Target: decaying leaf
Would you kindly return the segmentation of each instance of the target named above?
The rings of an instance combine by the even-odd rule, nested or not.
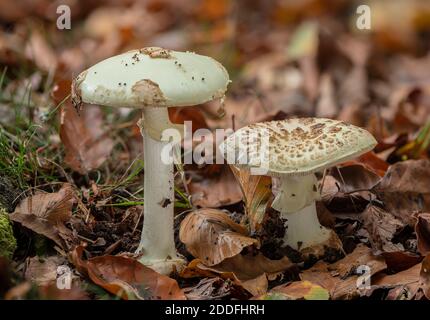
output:
[[[399,232],[405,225],[394,216],[382,209],[374,205],[369,205],[365,211],[362,214],[364,225],[370,236],[369,239],[374,250],[381,250],[385,252],[401,251],[404,250],[403,245],[399,243],[393,243],[393,238],[397,232]]]
[[[23,199],[10,216],[11,220],[22,224],[23,226],[52,240],[61,247],[68,248],[68,241],[71,237],[71,231],[65,227],[64,223],[68,221],[72,214],[72,207],[75,201],[75,195],[73,189],[69,184],[65,184],[57,193],[40,193]]]
[[[202,207],[216,208],[237,203],[242,200],[242,194],[239,185],[237,184],[231,171],[228,167],[223,167],[219,175],[212,177],[205,176],[202,180],[192,179],[188,186],[191,196],[192,203],[197,206]]]
[[[71,259],[73,263],[77,268],[79,272],[86,274],[96,284],[102,287],[109,292],[118,296],[124,299],[136,299],[151,300],[155,299],[170,300],[172,299],[179,300],[185,299],[184,293],[179,287],[176,281],[166,276],[160,274],[145,266],[136,260],[131,258],[120,256],[109,256],[109,255],[91,258],[87,260],[82,259],[84,248],[79,245],[71,254]]]
[[[240,185],[243,193],[246,207],[246,211],[249,221],[251,232],[258,230],[262,222],[263,222],[268,201],[272,193],[271,188],[271,178],[267,176],[255,175],[251,175],[249,170],[239,169],[234,166],[230,166],[232,171]]]
[[[187,249],[193,256],[202,260],[206,265],[211,266],[216,265],[226,259],[237,255],[246,247],[253,245],[258,246],[259,244],[258,240],[248,237],[246,228],[231,220],[225,212],[215,209],[199,209],[188,214],[186,218],[182,221],[180,229],[180,240],[185,244]]]
[[[428,213],[422,213],[417,216],[417,221],[415,225],[415,230],[417,237],[417,248],[420,254],[424,256],[430,253],[430,214]]]
[[[270,300],[276,300],[280,299],[276,297],[276,294],[280,294],[288,300],[328,300],[330,296],[328,291],[320,286],[305,280],[306,281],[298,281],[290,283],[285,285],[281,285],[274,288],[268,293],[264,296],[257,299]]]
[[[182,271],[181,276],[186,278],[201,277],[220,277],[224,279],[229,279],[233,281],[244,288],[250,293],[255,296],[256,295],[264,294],[267,290],[268,284],[268,276],[281,273],[292,267],[293,265],[287,257],[279,260],[271,260],[260,254],[255,256],[251,255],[239,255],[225,260],[218,265],[210,266],[203,264],[201,260],[197,259],[191,261],[189,265]]]
[[[70,103],[66,102],[61,109],[61,116],[60,137],[65,147],[66,155],[64,161],[74,170],[82,174],[86,174],[92,170],[97,169],[109,156],[114,145],[113,141],[105,133],[101,128],[102,122],[102,112],[98,106],[86,106],[79,117],[77,112]]]
[[[430,211],[430,161],[426,159],[421,160],[412,160],[396,163],[389,168],[386,174],[383,178],[373,189],[381,200],[384,202],[385,209],[396,216],[399,220],[412,226],[416,223],[413,217],[413,212],[426,212]]]
[[[370,273],[369,276],[372,276],[383,270],[387,267],[383,258],[376,256],[371,253],[371,249],[363,245],[358,245],[355,250],[344,258],[332,264],[328,264],[324,262],[320,261],[311,268],[301,273],[299,277],[303,280],[307,280],[328,290],[332,299],[350,299],[364,294],[364,291],[360,291],[360,287],[358,283],[359,278],[358,267],[366,265]]]

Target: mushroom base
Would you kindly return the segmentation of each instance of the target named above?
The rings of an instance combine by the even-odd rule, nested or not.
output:
[[[139,262],[157,272],[164,275],[169,275],[173,272],[181,272],[185,268],[186,264],[186,260],[180,257],[161,259],[153,259],[143,256],[138,259]]]
[[[327,241],[330,237],[330,230],[320,225],[317,215],[315,204],[313,201],[311,204],[293,213],[281,213],[281,218],[287,220],[286,224],[287,227],[284,238],[284,243],[296,250],[300,251],[305,248],[311,247]]]

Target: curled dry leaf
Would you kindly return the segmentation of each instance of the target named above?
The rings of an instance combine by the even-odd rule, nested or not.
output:
[[[279,260],[271,260],[261,254],[255,256],[251,255],[239,255],[225,260],[219,264],[211,267],[205,265],[198,259],[191,261],[189,265],[182,271],[181,276],[185,278],[202,277],[220,277],[224,279],[230,279],[236,284],[241,286],[254,296],[263,294],[267,291],[268,283],[268,276],[282,273],[293,266],[290,260],[286,257]]]
[[[421,160],[410,160],[396,163],[390,167],[383,179],[372,189],[384,203],[385,209],[395,215],[402,222],[414,227],[415,221],[413,214],[415,212],[426,212],[430,211],[430,160],[423,159]]]
[[[59,256],[40,257],[36,256],[31,258],[28,258],[25,273],[25,277],[27,280],[35,283],[39,286],[47,285],[51,284],[55,282],[58,276],[57,271],[58,266],[63,265],[67,262],[63,257]]]
[[[223,166],[219,174],[212,177],[204,177],[199,180],[192,178],[188,186],[191,195],[192,203],[197,206],[202,207],[216,208],[237,203],[242,200],[242,194],[240,188],[235,179],[234,176],[229,168]]]
[[[181,241],[185,244],[187,249],[193,256],[202,260],[206,265],[211,266],[216,265],[228,258],[238,255],[244,248],[252,245],[259,246],[258,240],[251,238],[247,236],[247,230],[242,226],[232,221],[225,212],[215,209],[201,209],[189,213],[185,219],[181,223],[179,236]]]
[[[72,212],[72,207],[75,201],[75,195],[73,189],[69,184],[65,184],[57,193],[41,193],[25,198],[21,202],[10,216],[11,220],[19,223],[25,227],[52,240],[61,247],[68,248],[72,235],[70,230],[66,228],[64,224],[71,218]]]
[[[250,295],[242,286],[238,285],[229,279],[223,279],[219,277],[215,277],[213,278],[205,278],[200,281],[197,285],[184,289],[185,294],[188,300],[210,300],[232,298],[241,300],[248,299]]]
[[[353,164],[345,166],[333,168],[331,171],[331,175],[338,181],[342,191],[351,193],[357,191],[370,190],[374,185],[380,181],[380,177],[375,173],[364,166],[359,164]]]
[[[372,282],[372,287],[369,292],[373,292],[376,289],[390,289],[386,299],[393,300],[402,300],[421,299],[424,294],[428,300],[430,297],[430,255],[428,255],[423,259],[422,263],[418,263],[411,267],[395,274],[387,275],[383,273],[376,275]]]
[[[251,175],[249,170],[244,169],[240,169],[234,166],[230,166],[230,167],[240,186],[243,193],[245,204],[246,213],[249,221],[251,232],[258,230],[264,219],[267,206],[270,197],[272,193],[271,182],[271,176]]]
[[[417,221],[415,225],[415,230],[417,237],[417,248],[420,254],[424,256],[430,253],[430,214],[428,213],[422,213],[424,214],[419,214],[417,217]]]
[[[60,138],[64,145],[66,153],[64,161],[74,170],[82,174],[86,174],[92,170],[97,169],[109,156],[114,145],[112,139],[107,136],[102,128],[102,111],[96,106],[86,106],[82,112],[81,118],[68,100],[63,106],[61,110],[61,115]]]
[[[268,293],[258,297],[253,298],[259,300],[329,300],[330,296],[328,291],[320,286],[305,280],[306,281],[296,281],[285,285],[281,285],[274,288],[268,292]]]
[[[380,250],[387,252],[403,251],[404,249],[402,244],[392,242],[394,235],[406,226],[403,223],[391,214],[380,208],[374,205],[369,205],[362,215],[365,229],[368,231],[370,237],[369,239],[373,249],[376,250]]]
[[[361,244],[350,254],[333,264],[328,264],[322,261],[320,261],[311,268],[301,273],[299,277],[303,280],[307,280],[328,290],[332,299],[350,299],[364,294],[357,285],[357,281],[359,277],[357,270],[359,266],[364,265],[369,266],[370,274],[372,276],[383,270],[387,267],[383,257],[376,256],[371,253],[371,249]]]
[[[78,271],[89,276],[92,281],[109,292],[118,296],[124,299],[136,299],[149,300],[156,299],[169,300],[173,299],[178,300],[182,300],[186,297],[175,280],[160,274],[145,266],[136,260],[128,257],[107,255],[83,260],[82,255],[84,251],[84,247],[78,246],[70,255],[72,262],[76,267]]]

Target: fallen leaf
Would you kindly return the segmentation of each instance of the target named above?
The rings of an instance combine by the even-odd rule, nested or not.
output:
[[[112,139],[108,137],[102,127],[102,113],[99,107],[95,106],[85,106],[80,117],[77,112],[72,106],[70,102],[66,102],[62,107],[61,112],[60,138],[64,145],[66,153],[64,161],[74,170],[82,174],[86,174],[92,170],[97,169],[109,156],[114,145]]]
[[[425,159],[420,160],[412,160],[396,163],[389,168],[386,174],[378,184],[372,189],[383,202],[386,210],[391,213],[404,223],[414,227],[415,221],[413,214],[415,212],[423,212],[430,211],[430,161]]]
[[[400,251],[404,250],[403,245],[399,243],[393,243],[393,239],[394,235],[406,226],[394,216],[382,209],[374,205],[369,205],[362,215],[365,229],[367,230],[370,236],[369,240],[374,250],[380,250],[386,252]]]
[[[42,286],[51,284],[55,282],[58,276],[57,271],[58,266],[66,264],[67,261],[61,256],[57,256],[41,257],[36,256],[31,258],[28,258],[25,273],[25,278],[29,281],[36,283],[38,286]]]
[[[223,167],[218,176],[208,177],[207,176],[199,178],[193,177],[188,185],[189,191],[191,195],[191,199],[193,204],[200,207],[218,208],[219,207],[229,205],[240,202],[242,199],[242,194],[240,188],[235,179],[231,171],[227,166]]]
[[[427,255],[422,262],[422,266],[420,272],[420,284],[425,295],[427,299],[430,299],[430,255]]]
[[[419,263],[420,263],[423,258],[421,256],[405,251],[396,251],[394,252],[382,252],[381,254],[384,258],[386,262],[387,266],[387,271],[391,273],[395,273],[406,270]]]
[[[284,285],[278,286],[274,288],[269,292],[273,293],[281,293],[285,295],[290,300],[329,300],[329,292],[325,289],[320,286],[305,280],[306,281],[298,281],[294,282]]]
[[[249,170],[244,169],[240,169],[234,166],[230,166],[232,171],[240,185],[243,193],[246,213],[249,221],[251,232],[254,232],[259,229],[265,217],[265,214],[269,199],[272,194],[271,186],[272,184],[270,176],[251,175]]]
[[[372,171],[368,170],[365,166],[357,164],[353,164],[337,167],[332,169],[330,174],[338,181],[342,192],[346,192],[350,193],[358,191],[363,191],[370,190],[374,185],[380,181],[380,177]]]
[[[181,223],[179,236],[181,241],[185,244],[187,249],[193,256],[202,260],[206,265],[211,266],[216,265],[228,258],[238,255],[244,248],[252,245],[259,246],[258,240],[248,237],[246,228],[232,221],[225,212],[215,209],[199,209],[188,214],[186,218]]]
[[[185,278],[200,277],[220,277],[224,279],[229,279],[233,281],[244,288],[253,295],[258,295],[263,294],[267,291],[268,283],[267,275],[277,274],[285,271],[293,266],[290,260],[286,257],[279,260],[272,260],[267,258],[261,254],[255,256],[251,255],[239,255],[225,260],[219,264],[214,266],[208,266],[202,263],[202,261],[198,259],[191,261],[187,267],[182,271],[181,276]]]
[[[415,225],[415,230],[417,237],[417,249],[421,255],[425,256],[430,253],[430,214],[428,213],[422,213],[417,216],[417,221]]]
[[[70,220],[72,213],[72,207],[75,201],[75,195],[73,189],[69,184],[65,184],[57,193],[40,193],[23,199],[12,214],[10,214],[10,219],[23,225],[23,226],[52,240],[63,248],[68,248],[68,243],[72,236],[71,231],[65,227],[64,223]]]
[[[102,287],[109,292],[118,296],[124,299],[133,299],[150,300],[154,299],[163,300],[182,300],[186,297],[175,280],[160,274],[145,266],[134,259],[122,256],[111,256],[107,255],[98,257],[91,258],[87,260],[82,260],[82,256],[84,249],[81,245],[74,249],[70,256],[73,263],[81,273],[88,275],[91,280],[96,284]]]
[[[199,283],[192,287],[184,288],[185,294],[188,300],[213,300],[226,299],[228,298],[233,299],[237,299],[241,300],[248,299],[250,295],[243,287],[235,283],[229,279],[223,279],[219,277],[215,277],[213,278],[206,278],[202,279]]]
[[[359,274],[357,274],[357,268],[364,265],[368,267],[370,272],[370,277],[387,268],[383,258],[376,256],[371,253],[371,249],[360,243],[353,252],[342,259],[332,264],[328,264],[322,261],[320,261],[311,268],[299,274],[301,280],[307,280],[328,290],[332,299],[351,299],[365,293],[359,289],[357,282],[359,278]]]

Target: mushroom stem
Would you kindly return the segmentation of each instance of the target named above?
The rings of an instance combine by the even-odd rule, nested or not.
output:
[[[326,242],[332,236],[332,231],[320,225],[317,214],[315,203],[319,196],[317,185],[317,180],[314,174],[302,176],[284,176],[280,178],[281,183],[280,190],[273,202],[272,207],[276,210],[280,211],[282,218],[287,220],[287,228],[284,238],[284,243],[294,249],[299,250]]]
[[[167,108],[154,108],[144,108],[144,123],[142,128],[142,120],[139,124],[144,138],[144,163],[145,167],[144,184],[144,224],[140,243],[137,252],[143,253],[139,261],[161,273],[168,274],[172,271],[174,265],[178,268],[182,260],[178,256],[176,252],[174,238],[174,215],[173,211],[174,205],[174,179],[173,162],[162,158],[163,149],[168,147],[169,142],[156,140],[148,133],[145,123],[150,123],[152,130],[158,130],[164,128],[166,123],[170,123]]]

